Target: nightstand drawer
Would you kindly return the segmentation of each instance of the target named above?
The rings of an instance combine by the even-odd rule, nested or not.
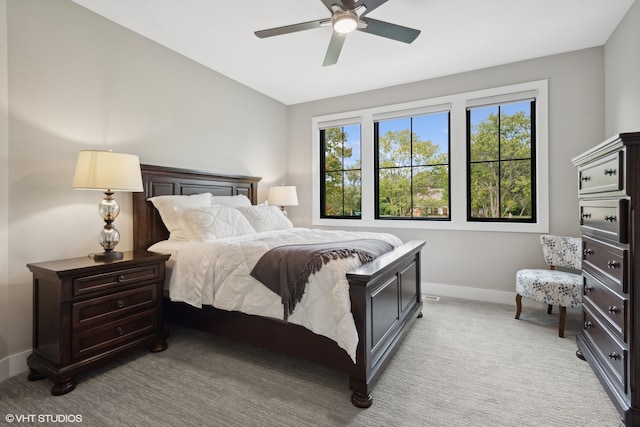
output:
[[[579,168],[579,195],[585,194],[616,191],[624,189],[624,177],[623,170],[624,152],[622,150],[590,163],[587,167]]]
[[[608,285],[618,292],[622,292],[627,293],[627,274],[626,276],[628,250],[591,238],[587,236],[583,236],[583,269],[598,278],[600,278]]]
[[[121,292],[72,304],[72,311],[73,329],[76,330],[85,327],[118,319],[137,311],[152,309],[157,305],[158,291],[158,286],[155,284],[144,287]]]
[[[101,274],[87,276],[73,280],[73,295],[83,295],[89,293],[103,291],[118,286],[124,286],[133,283],[145,281],[157,280],[159,276],[158,263],[150,264],[151,265],[116,270]]]
[[[103,350],[113,349],[137,338],[147,336],[157,328],[157,310],[151,310],[149,311],[135,314],[113,322],[85,330],[74,334],[72,340],[72,358],[77,359],[82,358],[90,354],[99,352]]]

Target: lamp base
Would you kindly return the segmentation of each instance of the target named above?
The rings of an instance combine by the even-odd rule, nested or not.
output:
[[[123,258],[123,252],[119,252],[111,250],[105,250],[105,251],[101,253],[93,254],[93,256],[94,260],[99,261],[109,261],[118,260]]]

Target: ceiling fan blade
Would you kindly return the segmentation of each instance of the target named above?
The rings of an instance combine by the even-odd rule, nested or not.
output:
[[[327,66],[336,64],[346,38],[346,34],[342,34],[334,31],[331,38],[330,43],[328,48],[324,59],[323,66]]]
[[[311,29],[319,28],[330,21],[326,19],[322,19],[320,20],[312,21],[296,24],[273,28],[259,31],[255,31],[255,35],[260,38],[264,38],[296,32],[303,31]]]
[[[360,0],[356,2],[355,7],[365,6],[365,12],[360,16],[365,16],[369,13],[388,1],[389,0]]]
[[[417,38],[421,31],[383,21],[376,20],[371,18],[361,20],[367,23],[366,27],[356,29],[359,31],[407,43],[411,43]]]
[[[332,14],[334,10],[332,6],[336,5],[342,9],[344,10],[347,8],[345,3],[348,3],[348,1],[334,0],[321,0],[322,2]],[[351,0],[351,3],[353,3],[353,0]]]

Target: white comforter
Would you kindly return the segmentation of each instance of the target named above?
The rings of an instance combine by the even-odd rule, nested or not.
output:
[[[173,255],[175,263],[170,278],[170,298],[174,301],[182,301],[199,308],[203,305],[212,305],[216,308],[281,319],[283,318],[283,306],[279,296],[250,275],[251,270],[263,254],[272,248],[288,244],[317,243],[366,238],[375,238],[386,241],[396,247],[403,243],[392,234],[380,233],[335,231],[300,228],[266,232],[206,242],[185,242]],[[350,306],[349,287],[345,274],[361,264],[356,257],[330,261],[321,271],[310,277],[303,298],[289,317],[288,322],[300,325],[318,334],[329,337],[348,353],[354,362],[358,338]]]

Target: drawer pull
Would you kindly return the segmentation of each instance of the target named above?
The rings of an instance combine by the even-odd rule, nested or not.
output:
[[[586,294],[590,293],[593,289],[593,287],[591,286],[585,285],[584,288],[584,293]]]
[[[586,182],[586,181],[590,181],[591,177],[590,179],[590,176],[582,176],[581,179],[581,181]]]
[[[583,325],[583,329],[587,330],[591,328],[592,326],[592,322],[588,321],[585,321]]]
[[[605,222],[615,222],[617,218],[615,217],[617,216],[605,216],[604,219]]]
[[[121,327],[117,327],[115,331],[118,336],[121,336],[124,332],[123,328]]]
[[[582,219],[586,219],[591,218],[591,213],[583,213],[582,215]]]
[[[584,256],[587,256],[593,254],[593,250],[588,248],[586,250],[585,248],[583,252]]]
[[[611,269],[614,269],[618,267],[621,264],[615,261],[608,261],[607,263],[607,267]]]
[[[614,352],[609,352],[608,355],[609,358],[613,360],[618,360],[622,358],[621,354]]]
[[[608,312],[612,314],[614,314],[618,312],[619,310],[617,306],[609,306],[608,308]]]
[[[608,176],[616,175],[617,171],[616,169],[605,169],[604,172],[605,175],[610,175]]]
[[[121,275],[119,275],[117,279],[118,281],[119,282],[123,282],[125,279],[125,275],[123,274]]]
[[[124,300],[120,299],[116,302],[116,304],[117,308],[121,308],[124,307],[125,303]]]

